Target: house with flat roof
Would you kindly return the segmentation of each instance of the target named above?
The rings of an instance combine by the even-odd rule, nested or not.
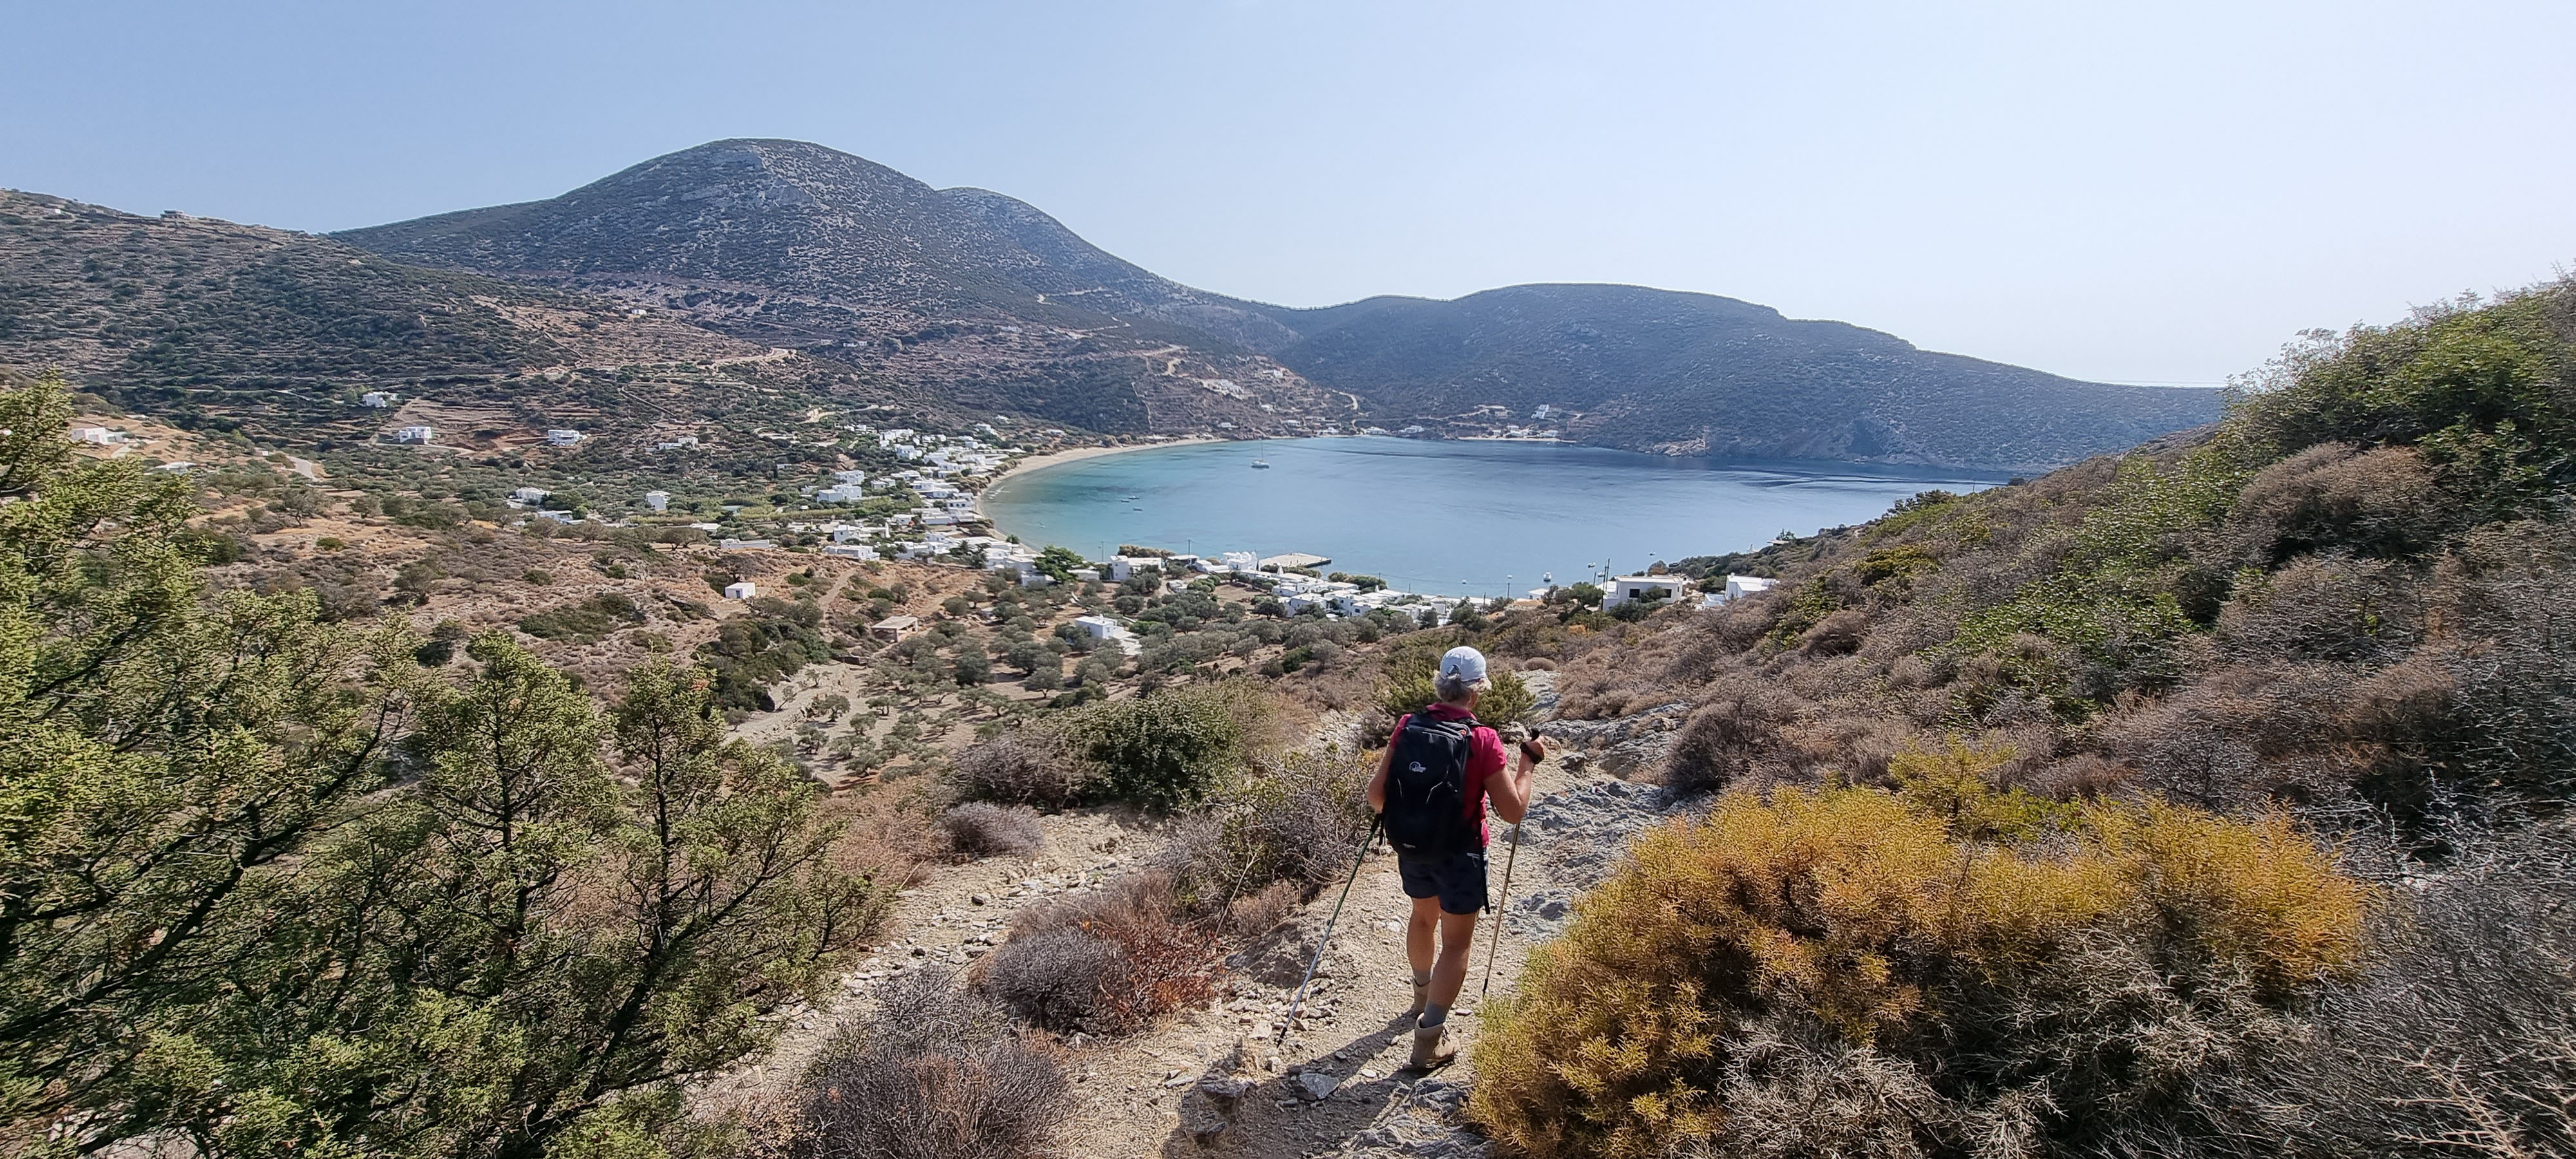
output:
[[[918,617],[906,614],[891,616],[870,626],[869,631],[873,637],[890,642],[898,642],[920,629]]]
[[[1633,601],[1678,598],[1688,591],[1691,582],[1686,576],[1672,575],[1636,575],[1615,577],[1605,593],[1603,604],[1604,608],[1614,608]]]
[[[434,428],[427,425],[411,425],[398,428],[395,432],[395,441],[399,443],[427,445],[434,440]]]
[[[747,601],[757,596],[757,585],[751,581],[743,580],[727,585],[724,590],[724,598],[741,601]]]

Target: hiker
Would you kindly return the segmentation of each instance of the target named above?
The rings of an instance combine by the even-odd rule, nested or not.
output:
[[[1463,645],[1443,655],[1433,684],[1437,702],[1399,720],[1366,794],[1397,854],[1402,886],[1413,903],[1406,944],[1412,970],[1412,1003],[1406,1015],[1415,1019],[1415,1040],[1409,1067],[1428,1070],[1454,1059],[1457,1047],[1445,1040],[1445,1023],[1469,970],[1470,950],[1479,913],[1488,908],[1485,807],[1490,799],[1494,814],[1517,826],[1529,802],[1534,768],[1547,754],[1543,738],[1521,738],[1518,767],[1507,777],[1504,739],[1472,716],[1477,698],[1491,687],[1483,654]]]

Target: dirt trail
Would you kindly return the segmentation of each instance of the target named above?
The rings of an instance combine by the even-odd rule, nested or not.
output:
[[[1063,1153],[1076,1159],[1126,1159],[1137,1156],[1220,1156],[1266,1159],[1312,1156],[1482,1156],[1487,1145],[1458,1118],[1473,1076],[1469,1055],[1430,1076],[1400,1070],[1410,1049],[1409,972],[1402,935],[1408,910],[1392,855],[1380,844],[1364,862],[1296,1028],[1280,1042],[1278,1025],[1340,890],[1328,889],[1291,921],[1228,960],[1216,1002],[1122,1039],[1068,1041],[1080,1107],[1062,1133]],[[989,953],[1021,909],[1092,887],[1139,867],[1163,846],[1162,826],[1128,811],[1092,810],[1042,818],[1047,844],[1031,859],[991,859],[943,869],[901,897],[880,945],[849,973],[825,1008],[788,1013],[789,1026],[771,1055],[708,1091],[718,1099],[790,1081],[840,1017],[860,1009],[883,978],[933,962],[963,967]],[[1663,814],[1661,792],[1628,783],[1577,760],[1541,765],[1513,872],[1503,939],[1494,947],[1495,918],[1480,923],[1473,967],[1450,1026],[1470,1054],[1478,1029],[1478,997],[1488,952],[1494,953],[1493,992],[1508,993],[1534,943],[1561,930],[1570,897],[1606,872],[1637,827]],[[1494,824],[1492,888],[1499,895],[1513,828]]]

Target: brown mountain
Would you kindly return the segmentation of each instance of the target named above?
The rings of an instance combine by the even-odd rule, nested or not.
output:
[[[1184,287],[1099,250],[1032,206],[983,189],[937,189],[856,156],[793,141],[725,140],[657,158],[556,198],[350,231],[342,239],[393,258],[617,295],[765,345],[796,347],[921,386],[964,407],[1020,410],[1106,431],[1201,429],[1229,419],[1241,430],[1281,431],[1289,419],[1421,426],[1431,434],[1478,434],[1549,405],[1553,424],[1580,441],[1651,451],[1908,462],[2019,470],[2060,464],[2216,418],[2215,392],[2110,386],[1916,348],[1892,336],[1837,322],[1798,321],[1735,299],[1624,286],[1516,286],[1450,301],[1382,297],[1313,311],[1272,307]]]

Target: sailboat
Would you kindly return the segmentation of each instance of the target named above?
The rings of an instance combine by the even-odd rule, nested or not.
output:
[[[1268,461],[1261,459],[1256,459],[1251,462],[1250,466],[1255,469],[1269,469],[1272,465]]]

